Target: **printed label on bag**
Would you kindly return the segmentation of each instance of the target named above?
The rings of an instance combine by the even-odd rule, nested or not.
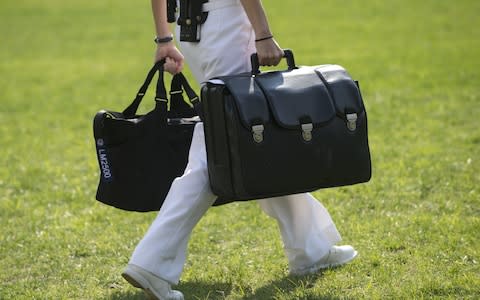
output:
[[[112,181],[114,179],[113,178],[110,166],[107,155],[107,151],[105,147],[104,146],[104,140],[100,138],[96,141],[98,159],[101,171],[101,176],[103,181],[108,182]]]

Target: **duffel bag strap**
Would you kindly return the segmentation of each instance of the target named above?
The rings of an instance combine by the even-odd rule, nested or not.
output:
[[[190,102],[195,105],[195,104],[199,102],[199,98],[198,96],[192,88],[185,77],[182,73],[179,73],[174,76],[178,78],[178,79],[186,93],[188,97]]]
[[[163,66],[165,62],[165,58],[153,64],[155,65],[150,69],[144,82],[137,93],[135,98],[131,104],[123,111],[123,115],[128,118],[130,117],[134,117],[143,98],[156,72],[159,71],[159,76],[161,76],[161,80],[163,84]],[[164,94],[159,96],[166,99],[166,92],[163,86]],[[156,88],[158,89],[158,83]],[[158,91],[157,92],[158,97]]]
[[[169,119],[170,118],[189,118],[193,117],[197,115],[195,111],[184,99],[183,94],[183,90],[185,90],[190,101],[190,102],[194,102],[198,97],[194,91],[191,88],[186,79],[182,73],[177,73],[179,74],[174,75],[171,82],[170,95],[170,107],[167,115]]]
[[[197,115],[199,116],[202,121],[203,119],[203,114],[201,110],[200,100],[198,96],[192,88],[185,77],[182,73],[179,73],[174,76],[178,77],[178,78],[182,85],[184,90],[186,93],[189,100],[192,104]]]

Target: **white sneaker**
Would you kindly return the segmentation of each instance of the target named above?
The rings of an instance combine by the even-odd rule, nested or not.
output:
[[[299,269],[294,269],[290,270],[290,274],[296,276],[311,274],[318,272],[319,270],[336,267],[347,263],[354,259],[358,253],[352,246],[348,245],[342,246],[332,246],[327,254],[318,261],[312,265],[308,267]]]
[[[129,283],[135,287],[143,289],[146,292],[150,299],[159,300],[183,300],[184,298],[183,294],[179,291],[175,290],[172,290],[170,284],[166,281],[156,276],[150,272],[144,269],[132,264],[128,264],[122,275]]]

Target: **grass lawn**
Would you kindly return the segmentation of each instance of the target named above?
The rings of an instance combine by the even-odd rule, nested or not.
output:
[[[276,223],[263,214],[255,202],[235,203],[211,209],[194,230],[189,247],[189,255],[179,287],[188,299],[291,299],[480,298],[480,187],[480,34],[480,1],[412,0],[321,1],[309,0],[264,0],[275,36],[282,46],[293,49],[298,65],[335,63],[344,66],[360,82],[369,117],[369,134],[373,163],[373,178],[368,184],[318,191],[313,193],[329,210],[345,242],[354,245],[361,254],[352,264],[313,276],[290,277]],[[104,108],[120,110],[130,103],[152,62],[154,33],[149,1],[117,1],[2,0],[0,4],[0,244],[0,299],[144,299],[143,293],[130,285],[119,276],[135,246],[155,217],[155,213],[129,213],[102,205],[94,199],[99,176],[91,126],[95,112]],[[146,101],[142,111],[150,110],[154,101]],[[145,99],[153,99],[151,91]]]

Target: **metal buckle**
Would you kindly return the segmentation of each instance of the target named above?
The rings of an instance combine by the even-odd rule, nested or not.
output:
[[[263,139],[264,126],[262,125],[255,125],[253,126],[252,127],[252,131],[253,139],[256,143],[260,143],[262,142],[264,138]]]
[[[356,113],[349,113],[351,114],[346,114],[347,126],[347,128],[351,131],[355,131],[357,126],[356,123],[356,122],[358,118]]]
[[[312,140],[312,136],[313,124],[311,123],[307,123],[305,124],[301,124],[302,134],[303,139],[308,142]]]

